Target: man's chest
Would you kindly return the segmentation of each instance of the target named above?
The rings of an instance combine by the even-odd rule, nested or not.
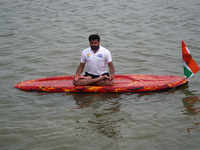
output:
[[[90,52],[86,53],[86,54],[85,58],[86,56],[86,61],[89,62],[105,62],[106,58],[106,55],[104,53],[100,52],[94,54],[93,52]]]

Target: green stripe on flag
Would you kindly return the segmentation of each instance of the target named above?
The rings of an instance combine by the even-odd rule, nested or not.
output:
[[[193,72],[189,70],[189,69],[184,66],[183,65],[184,71],[184,73],[187,78],[191,78],[190,77],[193,73]]]

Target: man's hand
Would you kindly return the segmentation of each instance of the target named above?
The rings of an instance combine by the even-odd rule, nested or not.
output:
[[[77,74],[73,76],[73,80],[76,81],[78,81],[78,79],[82,79],[87,78],[82,75],[77,75]]]
[[[77,74],[73,76],[73,80],[76,81],[78,81],[79,77]]]
[[[114,74],[110,74],[110,79],[108,80],[112,81],[114,78]]]

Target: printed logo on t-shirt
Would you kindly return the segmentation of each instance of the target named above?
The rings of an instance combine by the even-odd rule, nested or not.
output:
[[[98,58],[103,58],[103,56],[104,55],[100,54],[99,53]]]
[[[87,55],[87,58],[89,58],[91,54],[89,52]]]

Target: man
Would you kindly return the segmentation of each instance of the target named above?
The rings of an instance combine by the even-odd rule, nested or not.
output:
[[[106,49],[104,47],[100,46],[100,38],[98,34],[92,34],[94,35],[90,35],[88,39],[89,39],[90,47],[84,50],[81,55],[81,61],[76,73],[73,77],[73,84],[76,86],[84,86],[90,85],[105,86],[109,86],[113,85],[113,82],[115,69],[113,64],[112,61],[111,53]],[[83,71],[86,63],[87,67],[87,71],[84,76],[80,76],[80,75]],[[110,75],[107,71],[107,67],[106,66],[108,63]]]

